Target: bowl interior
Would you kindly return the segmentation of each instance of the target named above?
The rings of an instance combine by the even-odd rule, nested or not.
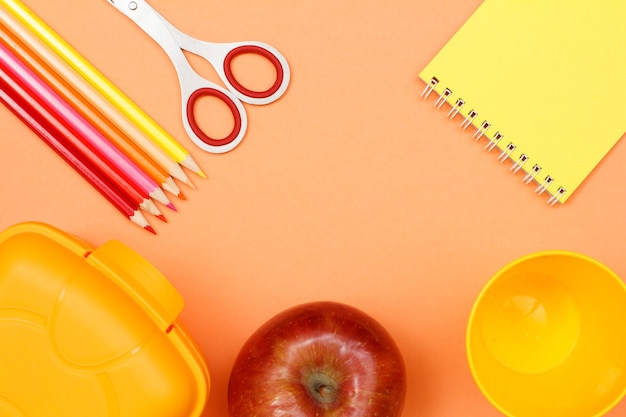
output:
[[[495,275],[485,287],[475,303],[468,327],[467,341],[468,357],[472,373],[482,392],[495,406],[507,415],[518,417],[586,417],[602,415],[623,397],[626,385],[626,288],[621,280],[607,268],[595,261],[582,255],[566,252],[542,252],[521,259],[509,265]]]

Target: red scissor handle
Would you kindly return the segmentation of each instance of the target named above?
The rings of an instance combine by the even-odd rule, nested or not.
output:
[[[241,115],[236,105],[231,98],[222,92],[216,89],[207,87],[198,89],[191,94],[188,100],[186,108],[186,115],[190,127],[195,134],[200,140],[208,145],[218,147],[228,145],[238,138],[242,127],[242,120]],[[197,100],[206,96],[212,96],[217,98],[224,102],[232,112],[234,123],[233,130],[226,137],[219,139],[213,138],[209,136],[201,129],[196,120],[194,110]]]
[[[224,60],[224,72],[227,79],[234,88],[240,93],[252,98],[261,99],[269,97],[276,93],[283,82],[284,76],[284,70],[282,65],[278,58],[270,51],[262,47],[255,45],[244,45],[232,49],[226,56]],[[264,91],[255,91],[247,88],[237,81],[232,70],[232,63],[233,59],[242,54],[253,54],[261,56],[265,58],[274,66],[276,73],[276,79],[273,85],[268,89]]]

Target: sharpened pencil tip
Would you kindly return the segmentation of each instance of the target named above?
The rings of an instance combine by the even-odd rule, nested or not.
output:
[[[167,223],[167,219],[161,214],[159,214],[154,217],[156,217],[162,221],[166,223]]]
[[[149,225],[145,226],[144,225],[144,229],[150,232],[155,235],[156,235],[156,231]]]
[[[186,196],[181,192],[178,192],[180,193],[176,196],[180,199],[183,200],[187,200]]]
[[[174,211],[177,211],[176,207],[171,203],[167,204],[166,206]]]
[[[194,172],[198,175],[203,178],[207,178],[206,175],[198,165],[191,155],[187,154],[185,158],[181,161],[179,161],[181,164],[193,172]]]

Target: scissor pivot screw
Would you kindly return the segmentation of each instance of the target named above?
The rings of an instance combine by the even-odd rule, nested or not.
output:
[[[134,10],[133,11],[137,9],[138,7],[137,3],[133,1],[129,2],[128,6],[130,10]]]

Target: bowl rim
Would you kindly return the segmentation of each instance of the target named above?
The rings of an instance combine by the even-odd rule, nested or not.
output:
[[[619,284],[626,294],[626,283],[614,271],[604,264],[597,260],[586,255],[577,252],[566,250],[543,250],[522,256],[508,263],[493,274],[480,291],[472,306],[467,323],[465,344],[466,346],[466,355],[471,374],[480,391],[485,397],[491,405],[508,417],[522,417],[524,416],[514,415],[492,397],[478,376],[472,355],[471,342],[472,332],[471,330],[476,319],[477,310],[486,294],[494,284],[504,273],[520,264],[539,257],[560,256],[565,256],[582,260],[591,263],[603,270]],[[620,393],[597,413],[590,417],[600,417],[604,415],[621,402],[626,394],[626,383]]]

